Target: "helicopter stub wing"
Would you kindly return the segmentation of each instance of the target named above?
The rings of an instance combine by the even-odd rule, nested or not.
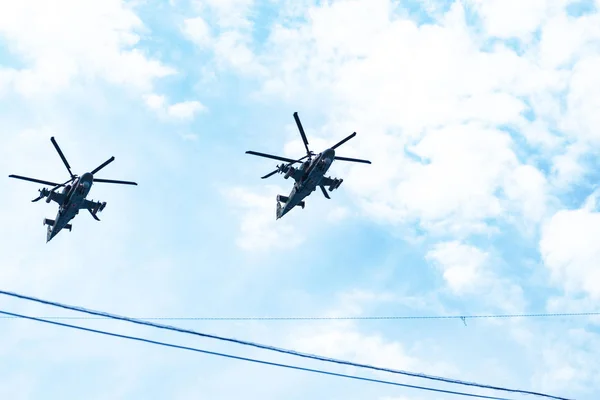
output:
[[[332,191],[338,187],[340,187],[339,186],[343,180],[335,178],[327,177],[324,176],[321,180],[319,184],[323,187],[329,187],[329,190]]]
[[[103,210],[107,203],[92,201],[85,199],[81,207],[83,209],[87,209],[91,215],[96,221],[100,221],[100,220],[97,215],[97,213]]]
[[[64,203],[66,196],[66,195],[59,192],[51,191],[47,194],[48,199],[45,201],[48,203],[51,201],[53,201],[60,205]]]
[[[95,201],[91,201],[87,199],[83,201],[81,208],[83,209],[87,209],[91,211],[96,211],[94,210],[102,211],[104,203]]]
[[[295,181],[298,182],[301,178],[303,174],[303,171],[299,169],[292,167],[288,167],[288,170],[286,171],[284,176],[286,179],[290,177]]]
[[[322,186],[330,186],[334,184],[334,179],[333,179],[329,177],[325,177],[325,176],[321,179],[320,184]]]

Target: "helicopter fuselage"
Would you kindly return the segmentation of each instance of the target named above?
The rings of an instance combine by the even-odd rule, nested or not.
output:
[[[326,177],[325,174],[329,169],[334,160],[371,164],[370,160],[336,156],[336,149],[357,135],[355,131],[353,133],[321,153],[317,155],[309,150],[308,141],[297,112],[294,112],[293,115],[305,147],[307,155],[299,159],[292,159],[271,154],[252,151],[246,151],[247,154],[283,161],[285,164],[280,165],[273,171],[261,177],[261,179],[265,179],[277,173],[284,173],[285,180],[291,177],[295,180],[294,186],[289,196],[277,195],[277,200],[276,219],[280,219],[292,209],[299,204],[303,209],[305,205],[305,198],[313,192],[319,187],[326,199],[331,199],[327,192],[326,187],[329,187],[330,192],[339,188],[344,179]],[[293,167],[293,165],[305,159],[308,159],[298,168]]]
[[[302,177],[296,182],[283,207],[278,202],[277,213],[277,219],[281,218],[297,205],[304,205],[303,199],[310,195],[321,183],[325,174],[329,169],[334,160],[335,154],[335,150],[331,149],[327,149],[310,162],[303,170]]]
[[[84,207],[84,203],[89,192],[93,184],[93,175],[90,173],[85,173],[75,181],[73,185],[67,190],[63,191],[64,200],[60,203],[58,212],[53,224],[48,226],[47,233],[47,243],[71,222],[70,221],[78,214],[80,209]],[[48,196],[47,203],[52,199],[52,193]]]
[[[54,137],[49,138],[70,175],[70,179],[63,183],[60,183],[12,174],[8,177],[36,183],[52,187],[52,190],[45,187],[39,190],[39,196],[30,202],[36,202],[46,197],[46,203],[53,201],[58,204],[59,209],[55,220],[44,218],[43,224],[47,226],[47,243],[63,229],[71,230],[71,226],[70,221],[78,214],[80,209],[87,209],[95,220],[100,221],[96,214],[105,208],[107,202],[91,201],[86,199],[91,189],[93,183],[106,183],[132,185],[137,185],[137,182],[108,179],[95,178],[95,174],[104,168],[116,159],[113,155],[106,161],[94,169],[80,176],[74,175],[65,156],[59,146]],[[63,187],[62,192],[57,192],[60,187]]]

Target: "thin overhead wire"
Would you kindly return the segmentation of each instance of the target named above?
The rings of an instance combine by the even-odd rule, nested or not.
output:
[[[492,400],[512,400],[505,398],[481,395],[470,393],[453,391],[423,386],[405,384],[397,382],[376,379],[344,374],[321,370],[308,368],[287,364],[278,363],[262,360],[223,353],[210,351],[196,348],[147,339],[135,336],[124,335],[106,331],[58,322],[43,319],[4,311],[0,310],[0,314],[17,318],[31,320],[74,329],[125,339],[185,350],[250,362],[273,366],[340,377],[377,383],[435,392],[449,394]]]
[[[448,319],[458,319],[462,320],[469,319],[534,318],[571,317],[594,316],[600,316],[600,312],[582,312],[580,313],[543,313],[521,314],[491,314],[469,315],[425,316],[360,316],[304,317],[290,317],[286,316],[280,317],[132,317],[132,318],[145,321],[160,320],[185,321],[195,320],[206,321],[290,321],[301,320],[305,321],[316,320],[388,320],[416,320],[425,319],[429,320]],[[109,317],[84,317],[62,316],[38,316],[41,318],[52,320],[102,320],[113,319]],[[0,319],[10,319],[16,317],[6,316],[0,316]]]
[[[299,352],[291,350],[241,340],[203,333],[191,330],[120,316],[104,312],[87,309],[82,307],[72,306],[15,293],[0,290],[0,294],[61,308],[114,319],[171,331],[189,334],[201,337],[219,340],[286,354],[320,361],[356,367],[426,379],[449,383],[520,394],[526,394],[560,400],[570,400],[565,398],[537,392],[506,388],[447,378],[393,369],[377,367],[365,364],[355,363],[347,361]]]

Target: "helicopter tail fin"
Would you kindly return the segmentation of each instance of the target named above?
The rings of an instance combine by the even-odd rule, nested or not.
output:
[[[43,223],[43,225],[47,225],[49,228],[54,226],[55,224],[55,220],[44,218]],[[69,230],[70,232],[72,228],[72,225],[70,224],[66,224],[64,228]]]

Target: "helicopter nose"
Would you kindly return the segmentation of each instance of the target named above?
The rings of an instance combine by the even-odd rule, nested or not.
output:
[[[333,160],[335,156],[335,150],[331,149],[326,149],[323,154],[323,158],[329,163],[331,163]]]

